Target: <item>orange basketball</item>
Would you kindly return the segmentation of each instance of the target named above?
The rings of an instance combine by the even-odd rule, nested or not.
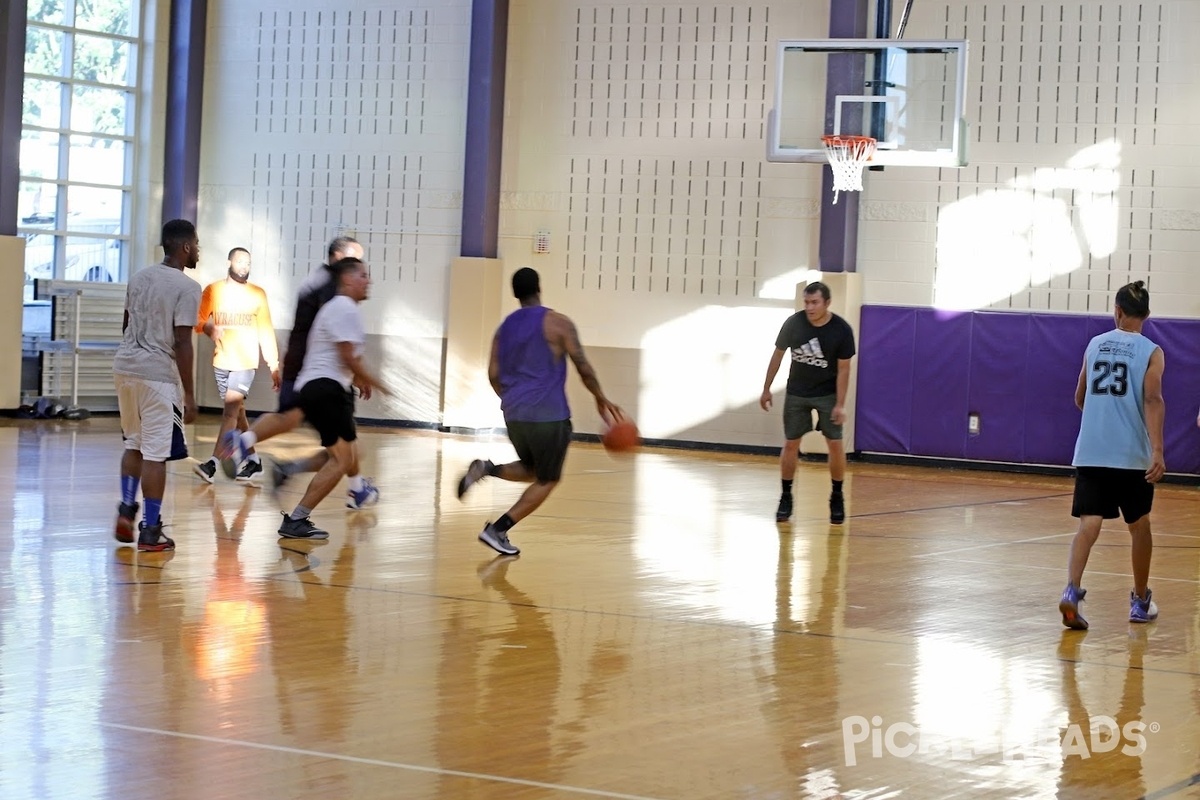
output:
[[[603,445],[609,452],[629,452],[636,449],[640,443],[640,436],[636,425],[631,419],[624,419],[616,422],[607,429],[602,436]]]

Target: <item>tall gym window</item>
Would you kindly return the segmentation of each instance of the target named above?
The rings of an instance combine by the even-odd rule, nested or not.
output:
[[[126,280],[133,204],[137,86],[140,50],[140,0],[28,0],[17,230],[26,240],[26,301],[32,298],[33,280],[45,278],[111,282]]]

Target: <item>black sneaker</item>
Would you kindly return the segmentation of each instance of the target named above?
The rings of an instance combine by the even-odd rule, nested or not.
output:
[[[835,492],[830,495],[829,503],[830,511],[830,521],[834,524],[840,524],[845,520],[844,495],[840,492]]]
[[[174,541],[163,534],[163,524],[160,522],[149,527],[144,521],[139,526],[139,535],[137,549],[141,551],[158,552],[174,550],[175,545]]]
[[[785,522],[792,516],[793,510],[793,498],[791,494],[787,493],[782,493],[776,513],[776,522]]]
[[[253,460],[247,460],[237,474],[235,480],[239,483],[257,486],[264,470],[262,464]]]
[[[127,504],[122,502],[118,507],[118,515],[115,525],[114,536],[117,541],[124,543],[134,543],[135,519],[140,507],[138,503]]]
[[[328,532],[315,526],[308,517],[301,519],[293,519],[287,513],[283,513],[283,521],[278,532],[282,537],[296,539],[327,539],[329,536]]]
[[[210,459],[209,461],[201,462],[193,466],[193,471],[196,475],[209,484],[213,483],[217,467]]]
[[[492,523],[488,522],[484,527],[478,538],[481,541],[494,550],[502,555],[519,555],[520,549],[509,541],[507,532],[501,532],[495,529]]]
[[[488,475],[489,469],[493,466],[491,462],[477,459],[471,462],[466,472],[459,482],[457,493],[460,500],[472,485]]]

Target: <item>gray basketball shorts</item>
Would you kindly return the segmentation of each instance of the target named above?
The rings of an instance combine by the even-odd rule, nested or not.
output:
[[[225,401],[227,392],[231,390],[245,398],[249,393],[257,370],[226,370],[214,367],[214,373],[218,390],[223,402]]]

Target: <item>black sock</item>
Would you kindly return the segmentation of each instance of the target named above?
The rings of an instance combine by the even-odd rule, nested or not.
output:
[[[837,480],[832,480],[832,490],[833,494],[841,494],[842,492],[843,481]]]
[[[782,488],[782,493],[786,495],[791,495],[792,491],[793,481],[794,480],[788,479],[781,480]]]
[[[505,533],[513,527],[517,523],[506,513],[493,523],[493,528],[498,532]]]
[[[484,462],[487,475],[493,477],[497,477],[503,465],[495,465],[492,461],[488,460]]]

